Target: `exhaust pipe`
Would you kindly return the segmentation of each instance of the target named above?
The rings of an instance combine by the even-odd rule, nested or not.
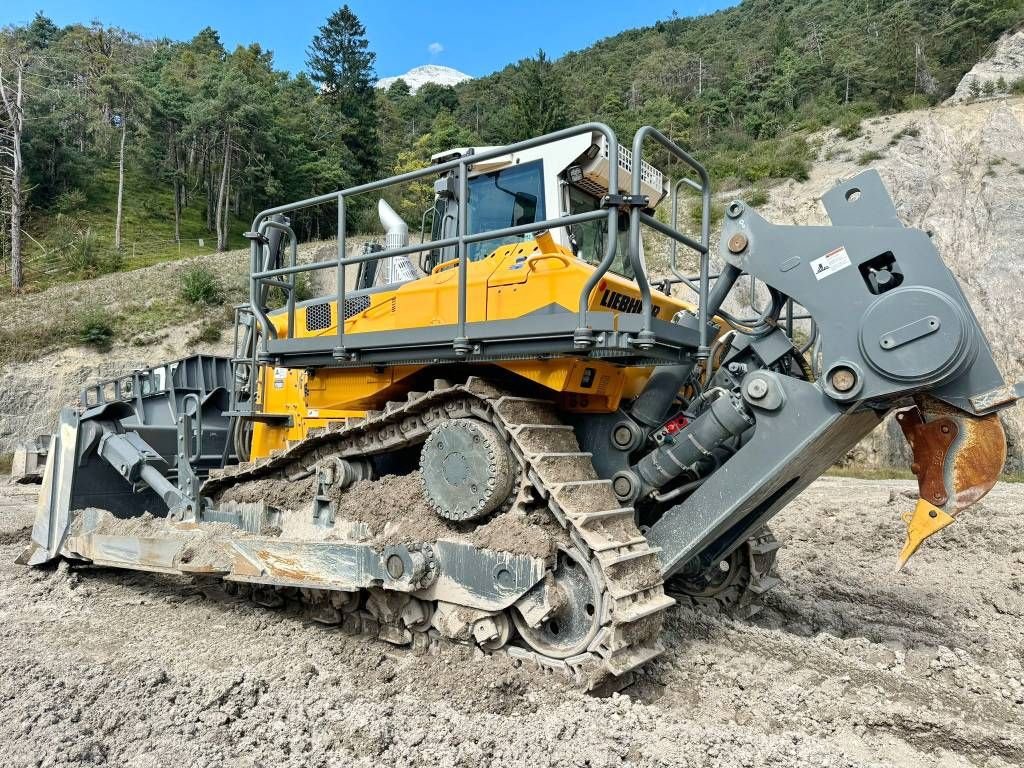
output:
[[[378,203],[378,216],[382,226],[385,230],[385,251],[406,246],[409,242],[409,231],[408,226],[404,221],[384,199],[380,199]],[[385,258],[377,272],[377,285],[385,285],[412,280],[420,276],[418,271],[408,256],[404,255]]]

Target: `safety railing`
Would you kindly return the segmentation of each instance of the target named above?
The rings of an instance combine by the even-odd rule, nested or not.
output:
[[[643,127],[633,139],[631,195],[619,194],[619,145],[615,134],[606,124],[591,122],[498,148],[464,156],[399,175],[264,210],[255,217],[251,231],[250,310],[259,331],[259,351],[263,357],[280,356],[284,350],[266,304],[266,288],[276,286],[287,292],[287,341],[295,338],[295,277],[301,273],[327,269],[336,269],[337,322],[332,354],[337,361],[347,361],[358,346],[345,332],[346,267],[366,262],[454,247],[457,255],[457,318],[449,343],[458,356],[468,355],[483,338],[472,337],[467,329],[467,279],[469,246],[474,243],[530,234],[602,220],[606,226],[605,253],[583,287],[578,298],[576,326],[572,334],[574,350],[584,353],[605,335],[595,336],[589,305],[592,292],[613,265],[616,255],[619,210],[630,211],[628,258],[642,298],[638,330],[627,342],[642,351],[652,348],[667,323],[654,317],[650,282],[640,254],[640,229],[645,225],[700,254],[701,272],[699,280],[700,338],[698,353],[706,357],[709,339],[707,302],[709,287],[710,182],[705,168],[655,128]],[[574,214],[566,214],[529,223],[472,233],[468,231],[469,175],[474,165],[569,138],[594,133],[604,136],[608,157],[608,193],[600,209]],[[457,232],[450,236],[364,254],[349,255],[346,250],[347,206],[352,197],[455,171],[457,180]],[[678,229],[677,219],[667,226],[642,210],[650,202],[642,196],[643,147],[650,138],[695,172],[698,179],[686,182],[703,195],[701,238],[699,242]],[[333,203],[337,206],[337,258],[333,261],[297,264],[295,233],[277,219],[284,214]],[[288,265],[272,268],[261,258],[269,240],[268,233],[276,229],[289,239],[291,255]]]

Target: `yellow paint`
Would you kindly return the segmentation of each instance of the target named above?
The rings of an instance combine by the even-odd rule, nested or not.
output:
[[[361,416],[365,411],[382,409],[388,400],[402,400],[406,391],[416,388],[409,379],[425,367],[415,365],[364,368],[262,369],[260,383],[262,412],[291,417],[288,425],[257,422],[250,453],[256,459],[304,438],[309,430],[351,416]],[[582,289],[595,268],[573,256],[571,252],[555,243],[549,234],[541,233],[536,239],[498,247],[489,257],[467,264],[467,322],[512,319],[554,305],[576,312]],[[650,374],[650,367],[626,367],[611,361],[564,358],[507,361],[494,364],[546,388],[560,407],[571,411],[596,413],[615,411],[623,398],[635,397]],[[457,324],[458,315],[458,261],[439,264],[429,276],[369,296],[370,305],[345,321],[345,335]],[[639,292],[634,282],[608,273],[594,290],[587,304],[592,311],[639,312]],[[695,306],[652,290],[652,300],[658,318],[669,320],[681,310],[695,311]],[[296,307],[296,338],[337,335],[337,326],[306,332],[306,307]],[[287,313],[279,312],[271,317],[280,337],[287,337]],[[337,318],[336,302],[332,302],[332,318]]]
[[[904,516],[904,521],[907,525],[907,539],[899,555],[899,563],[898,570],[902,569],[910,558],[927,538],[954,522],[954,518],[939,508],[922,498],[918,500],[917,504],[913,513],[909,513]]]

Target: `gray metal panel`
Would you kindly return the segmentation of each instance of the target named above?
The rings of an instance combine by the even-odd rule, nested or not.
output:
[[[822,196],[822,203],[832,223],[838,226],[858,226],[903,227],[894,204],[877,170],[869,169],[848,180],[838,184]]]
[[[983,334],[957,282],[924,232],[895,226],[840,226],[804,227],[771,225],[755,212],[744,208],[738,216],[726,220],[722,234],[722,252],[727,261],[781,291],[809,311],[821,330],[822,371],[838,364],[851,364],[862,376],[863,386],[850,399],[888,398],[926,388],[940,387],[936,395],[971,412],[968,397],[1003,385]],[[937,366],[928,336],[887,352],[877,348],[887,332],[919,318],[910,316],[899,292],[913,290],[917,315],[942,314],[935,307],[952,308],[956,321],[946,325],[946,343],[957,348],[957,353],[941,366]],[[892,254],[904,278],[900,288],[877,295],[871,292],[860,266],[887,252]],[[735,234],[745,236],[748,246],[739,254],[730,253],[726,244]],[[864,320],[870,313],[880,320],[867,329]],[[870,361],[865,357],[864,349],[870,345],[874,349]],[[894,362],[891,371],[885,368],[886,355]],[[822,258],[832,259],[823,268]]]

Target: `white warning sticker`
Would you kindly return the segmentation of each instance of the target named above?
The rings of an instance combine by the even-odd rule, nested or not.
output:
[[[283,389],[287,375],[288,369],[281,367],[274,367],[274,389]]]
[[[820,280],[837,272],[851,265],[851,261],[845,248],[841,246],[829,252],[823,256],[810,262],[810,265],[817,280]]]

